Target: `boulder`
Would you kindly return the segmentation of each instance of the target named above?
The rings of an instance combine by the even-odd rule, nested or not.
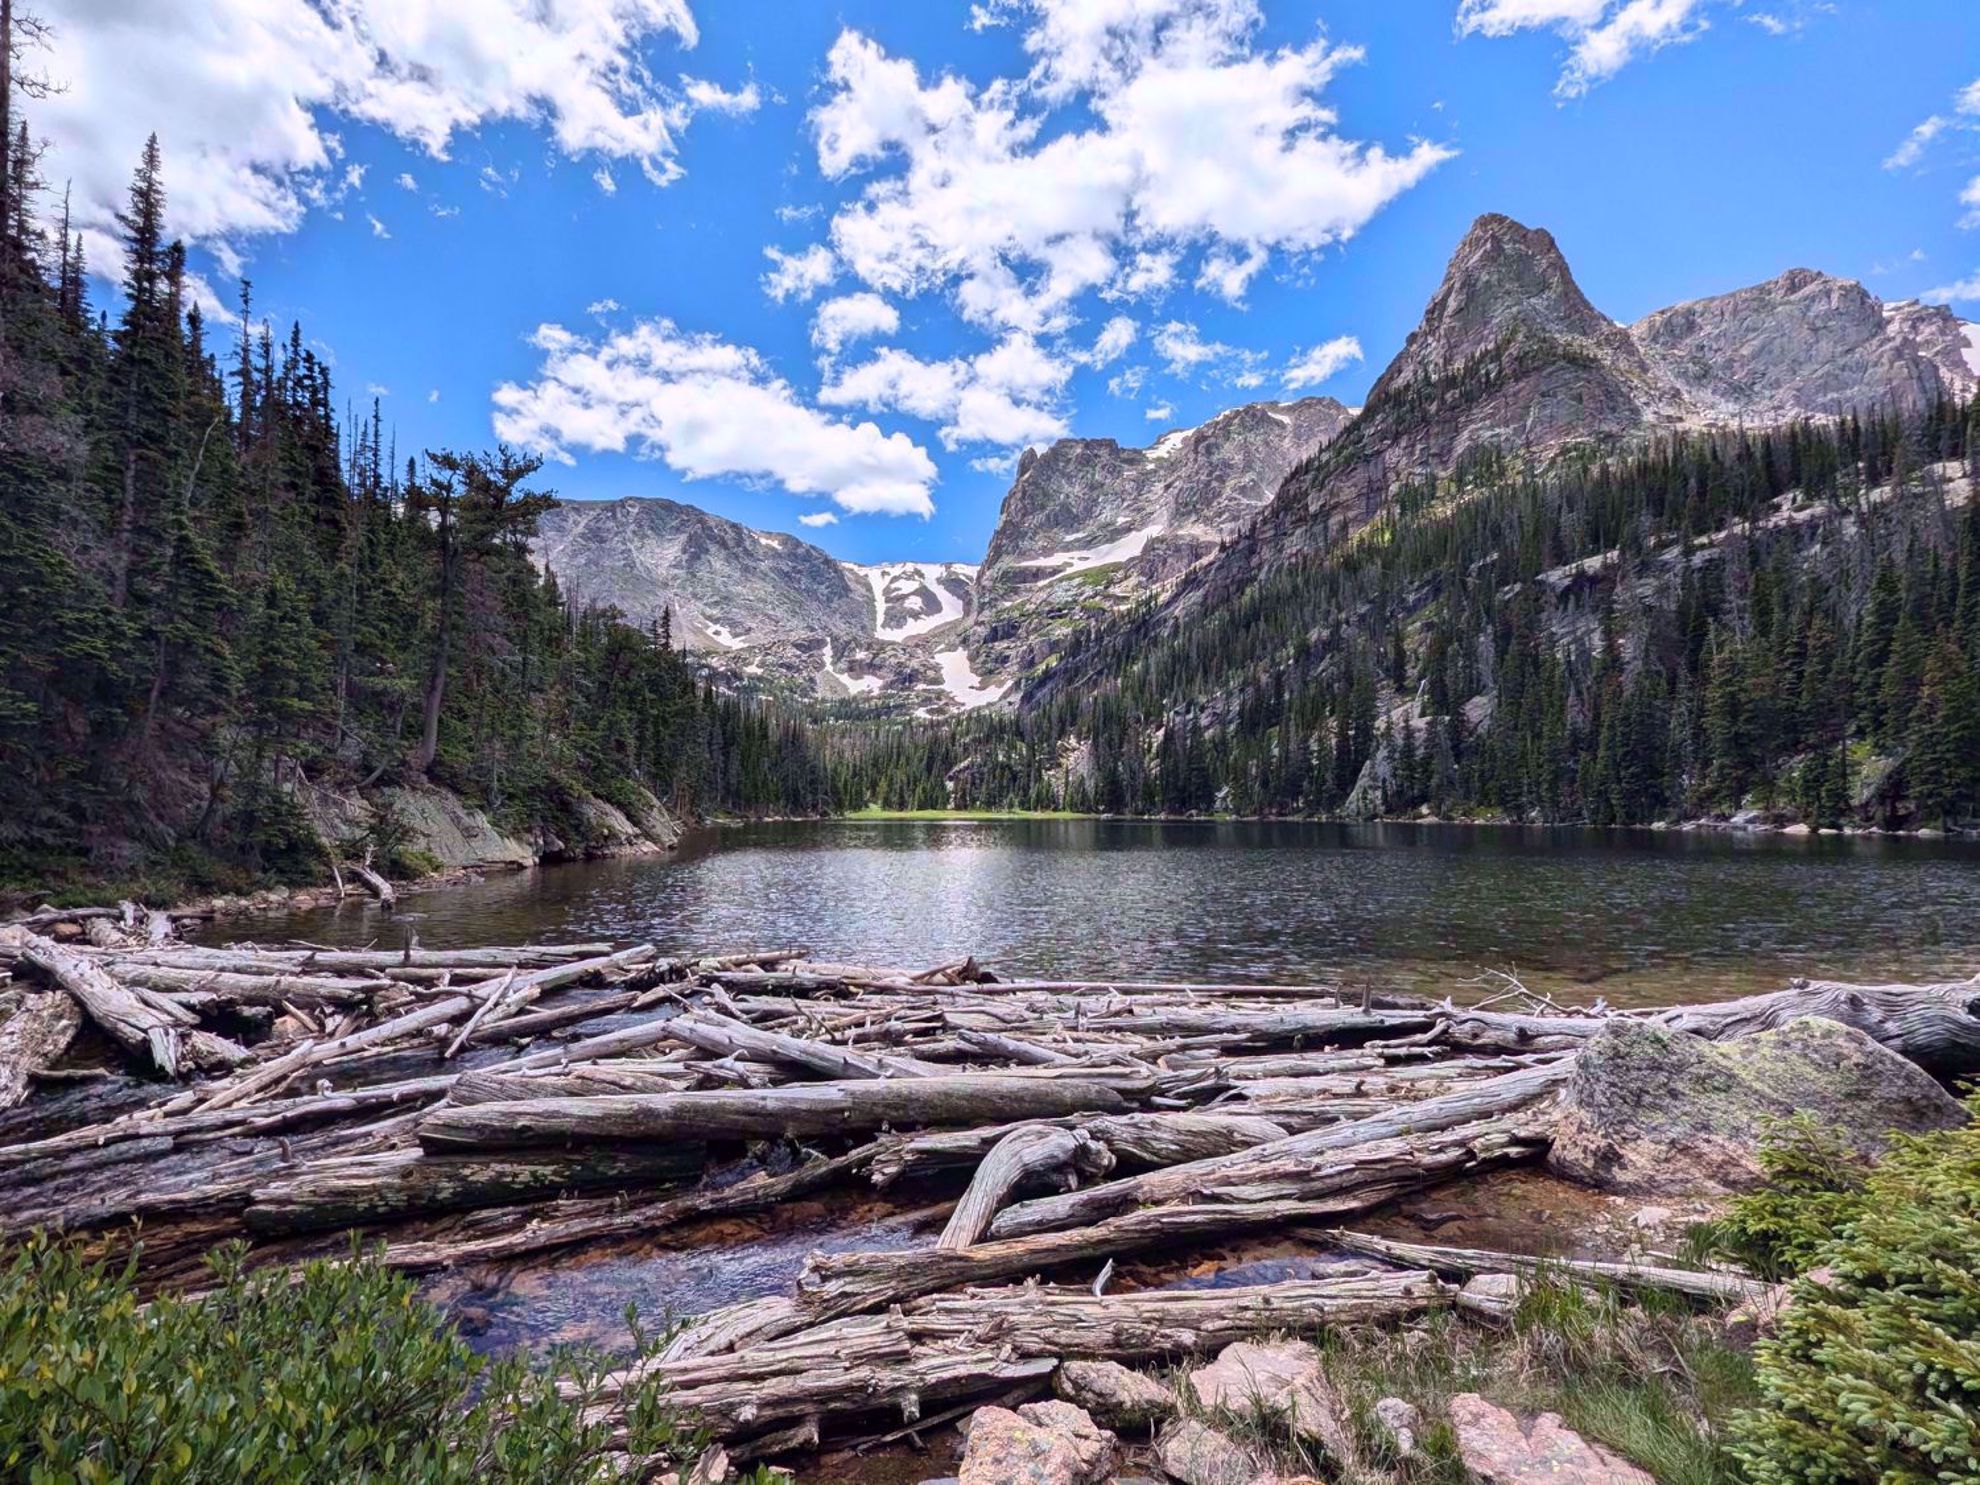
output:
[[[1112,1474],[1117,1454],[1116,1440],[1083,1410],[1063,1401],[1027,1404],[1015,1412],[999,1407],[981,1408],[971,1417],[966,1448],[959,1472],[959,1485],[1093,1485]]]
[[[1212,1364],[1189,1372],[1187,1382],[1198,1403],[1207,1409],[1251,1417],[1264,1413],[1283,1415],[1299,1438],[1319,1444],[1333,1459],[1344,1460],[1352,1457],[1352,1442],[1345,1423],[1347,1409],[1326,1376],[1321,1355],[1312,1345],[1301,1341],[1238,1342],[1226,1347]]]
[[[1459,1394],[1450,1400],[1449,1411],[1461,1460],[1480,1485],[1657,1485],[1652,1476],[1567,1429],[1557,1415],[1544,1413],[1525,1425],[1514,1415],[1474,1394]]]
[[[1421,1412],[1412,1404],[1398,1397],[1384,1397],[1377,1402],[1372,1410],[1376,1425],[1386,1439],[1391,1452],[1397,1459],[1411,1459],[1417,1454],[1417,1439],[1422,1430]]]
[[[1181,1421],[1165,1431],[1159,1443],[1156,1454],[1161,1470],[1184,1485],[1255,1485],[1268,1474],[1260,1459],[1228,1436],[1194,1420]]]
[[[1956,1127],[1965,1122],[1964,1109],[1928,1074],[1861,1031],[1832,1021],[1804,1017],[1773,1030],[1720,1043],[1626,1018],[1612,1021],[1585,1046],[1566,1090],[1548,1161],[1553,1171],[1601,1190],[1644,1195],[1722,1194],[1750,1189],[1761,1182],[1758,1151],[1772,1124],[1803,1111],[1866,1155],[1875,1154],[1893,1131],[1917,1133]]]
[[[1176,1411],[1177,1400],[1170,1388],[1155,1379],[1114,1362],[1070,1360],[1061,1364],[1054,1376],[1054,1388],[1060,1397],[1086,1410],[1099,1423],[1110,1428],[1144,1429]]]
[[[1457,1298],[1459,1308],[1492,1319],[1507,1319],[1517,1310],[1521,1295],[1521,1280],[1516,1274],[1475,1274],[1462,1285]]]

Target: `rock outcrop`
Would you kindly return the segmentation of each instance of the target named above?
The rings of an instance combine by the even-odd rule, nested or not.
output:
[[[1156,1379],[1114,1362],[1102,1360],[1067,1360],[1054,1373],[1054,1390],[1065,1400],[1085,1409],[1096,1421],[1110,1428],[1144,1430],[1176,1411],[1178,1401],[1171,1390]]]
[[[1880,1150],[1894,1130],[1914,1133],[1956,1127],[1965,1122],[1965,1111],[1933,1078],[1858,1029],[1807,1017],[1775,1030],[1726,1041],[1714,1041],[1630,1020],[1611,1021],[1581,1052],[1563,1104],[1547,1163],[1558,1173],[1607,1191],[1645,1195],[1691,1195],[1749,1190],[1762,1179],[1757,1154],[1771,1128],[1801,1112],[1866,1155]]]
[[[1274,1342],[1238,1342],[1226,1347],[1211,1364],[1192,1370],[1187,1377],[1188,1388],[1201,1408],[1246,1419],[1267,1415],[1280,1417],[1296,1437],[1318,1445],[1334,1459],[1346,1459],[1353,1452],[1347,1428],[1347,1409],[1327,1377],[1320,1352],[1308,1342],[1289,1340]]]
[[[1248,1449],[1224,1433],[1193,1420],[1184,1420],[1167,1429],[1158,1443],[1157,1458],[1163,1472],[1186,1485],[1256,1485],[1267,1474],[1263,1462]]]
[[[1085,1411],[1061,1400],[1027,1404],[1014,1411],[995,1406],[979,1409],[970,1419],[967,1444],[959,1475],[959,1485],[1093,1485],[1111,1475],[1118,1454],[1114,1435],[1097,1426]]]
[[[1452,1398],[1448,1408],[1461,1459],[1479,1485],[1614,1485],[1658,1485],[1651,1475],[1566,1428],[1559,1416],[1547,1412],[1524,1424],[1512,1413],[1468,1392]]]

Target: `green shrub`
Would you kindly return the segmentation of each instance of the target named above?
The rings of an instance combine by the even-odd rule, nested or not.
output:
[[[1728,1220],[1732,1231],[1753,1238],[1789,1271],[1801,1271],[1776,1334],[1755,1349],[1762,1405],[1735,1419],[1733,1451],[1754,1485],[1932,1485],[1980,1481],[1980,1124],[1959,1131],[1896,1139],[1882,1161],[1864,1173],[1837,1168],[1824,1188],[1817,1164],[1787,1156],[1805,1189],[1799,1216],[1780,1188],[1740,1200]]]
[[[166,1296],[142,1303],[130,1272],[86,1261],[71,1248],[37,1236],[0,1273],[0,1478],[30,1482],[144,1482],[148,1485],[319,1482],[496,1482],[543,1485],[645,1478],[647,1464],[695,1457],[704,1441],[679,1431],[651,1393],[629,1403],[624,1439],[615,1444],[608,1424],[584,1421],[584,1404],[598,1397],[604,1361],[561,1351],[540,1371],[517,1359],[490,1364],[470,1351],[436,1311],[417,1299],[411,1282],[366,1259],[246,1273],[237,1249],[215,1254],[215,1290],[202,1300]]]

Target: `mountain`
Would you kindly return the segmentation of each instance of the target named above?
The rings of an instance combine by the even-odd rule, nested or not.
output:
[[[1176,599],[1185,609],[1244,588],[1265,571],[1349,536],[1409,491],[1432,497],[1471,470],[1509,459],[1542,468],[1565,452],[1597,457],[1681,429],[1777,425],[1801,417],[1889,407],[1916,411],[1941,396],[1967,396],[1980,386],[1980,333],[1942,309],[1911,303],[1886,306],[1857,284],[1800,268],[1755,287],[1674,306],[1623,327],[1587,300],[1552,234],[1495,214],[1480,217],[1460,242],[1417,327],[1374,385],[1360,416],[1317,458],[1300,466],[1226,552],[1195,574]]]
[[[674,641],[692,652],[712,654],[822,637],[858,638],[873,632],[873,599],[864,582],[855,582],[842,563],[820,549],[787,534],[758,531],[670,499],[631,497],[609,502],[561,502],[542,516],[532,552],[537,561],[555,573],[567,592],[588,602],[613,605],[643,628],[671,609]]]
[[[1191,429],[1168,432],[1146,449],[1129,449],[1109,439],[1067,439],[1023,455],[977,579],[969,652],[979,669],[1011,681],[1046,657],[1066,628],[1097,611],[1123,610],[1145,596],[1158,595],[1228,538],[1270,500],[1290,469],[1333,439],[1353,418],[1348,409],[1329,397],[1241,405]]]

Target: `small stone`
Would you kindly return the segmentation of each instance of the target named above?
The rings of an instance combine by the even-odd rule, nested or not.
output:
[[[1145,1428],[1176,1411],[1177,1399],[1169,1388],[1154,1378],[1111,1361],[1074,1361],[1063,1362],[1054,1375],[1054,1387],[1059,1396],[1087,1410],[1096,1421],[1110,1428]]]
[[[1474,1393],[1452,1397],[1449,1409],[1461,1459],[1480,1485],[1657,1485],[1653,1477],[1566,1428],[1557,1414],[1542,1413],[1528,1425]]]
[[[1157,1459],[1163,1471],[1185,1485],[1255,1485],[1267,1473],[1259,1460],[1227,1435],[1190,1419],[1169,1427],[1158,1444]]]
[[[971,1417],[966,1448],[958,1477],[960,1485],[1094,1485],[1111,1474],[1117,1455],[1115,1436],[1098,1427],[1084,1410],[1065,1402],[1051,1401],[1026,1405],[1017,1412],[998,1407],[981,1408]]]
[[[1420,1412],[1414,1405],[1399,1397],[1384,1397],[1374,1405],[1373,1414],[1379,1428],[1385,1436],[1394,1455],[1401,1459],[1409,1459],[1417,1453],[1417,1437],[1422,1426]]]

